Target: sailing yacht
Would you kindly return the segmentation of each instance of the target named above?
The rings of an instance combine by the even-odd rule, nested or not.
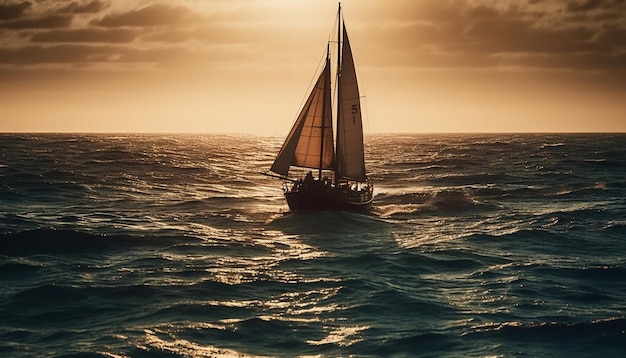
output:
[[[291,210],[365,210],[373,200],[373,182],[366,174],[360,97],[352,52],[346,28],[342,18],[341,5],[339,3],[338,18],[338,43],[336,74],[336,92],[333,96],[331,85],[331,68],[330,41],[327,47],[325,64],[314,86],[270,169],[274,174],[268,173],[264,174],[282,179],[285,198]],[[306,176],[296,179],[289,176],[290,167],[310,169]],[[336,100],[336,128],[333,125],[333,97]],[[333,135],[336,130],[336,141]]]

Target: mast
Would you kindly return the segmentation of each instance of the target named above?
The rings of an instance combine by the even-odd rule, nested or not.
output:
[[[318,179],[321,180],[322,178],[322,173],[324,153],[324,143],[325,119],[327,114],[326,109],[327,104],[326,103],[327,98],[326,93],[323,94],[322,117],[321,130],[320,151],[320,155],[318,175]],[[324,75],[324,92],[330,91],[330,70],[329,66],[330,62],[330,43],[327,44],[326,69]],[[331,120],[331,132],[332,130],[332,118]]]
[[[339,85],[341,74],[341,48],[342,44],[341,27],[341,2],[338,2],[338,17],[337,15],[338,22],[338,26],[337,41],[338,45],[337,52],[337,72],[336,76],[337,82],[337,109],[336,107],[337,114],[336,118],[337,120],[337,137],[339,136],[340,124],[339,119],[341,107],[340,105],[341,101],[341,89]],[[334,170],[335,178],[335,184],[338,184],[339,178],[338,171],[339,165],[339,161],[335,160]],[[339,151],[338,146],[335,150],[337,154]]]

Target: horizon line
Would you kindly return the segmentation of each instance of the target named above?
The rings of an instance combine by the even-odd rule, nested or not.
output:
[[[17,135],[21,134],[28,135],[60,135],[64,134],[83,135],[214,135],[237,136],[281,137],[287,135],[283,133],[262,133],[240,132],[167,132],[156,131],[154,132],[112,131],[96,131],[92,132],[84,131],[44,131],[40,132],[24,131],[0,131],[0,135]],[[478,131],[474,132],[460,131],[456,132],[452,131],[440,132],[421,132],[417,131],[397,132],[391,131],[389,132],[376,132],[364,133],[364,136],[373,135],[447,135],[451,134],[464,135],[494,135],[541,134],[626,134],[626,131],[528,131],[490,132]]]

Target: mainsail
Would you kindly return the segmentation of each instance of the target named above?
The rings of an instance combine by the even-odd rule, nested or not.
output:
[[[289,167],[294,166],[316,169],[330,170],[334,168],[334,149],[332,125],[331,93],[330,78],[330,62],[328,58],[323,70],[283,145],[271,168],[273,172],[283,175],[288,175]]]
[[[362,181],[366,180],[362,123],[360,99],[355,68],[351,49],[346,30],[344,25],[343,32],[343,43],[341,68],[339,76],[338,97],[337,140],[337,177],[344,178]]]

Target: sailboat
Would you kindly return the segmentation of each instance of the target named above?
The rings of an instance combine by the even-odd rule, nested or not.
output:
[[[373,181],[366,175],[361,108],[361,103],[352,51],[343,18],[340,3],[337,18],[337,41],[336,92],[334,97],[331,86],[331,68],[330,41],[327,46],[324,66],[296,120],[270,169],[271,173],[264,174],[282,179],[285,198],[291,210],[354,210],[358,211],[366,209],[373,201]],[[308,173],[302,177],[295,179],[289,176],[290,167],[309,169]],[[336,110],[336,128],[333,128],[333,109]],[[335,108],[332,103],[333,98],[337,99]],[[333,135],[336,129],[336,141]],[[312,171],[317,171],[317,178]]]

